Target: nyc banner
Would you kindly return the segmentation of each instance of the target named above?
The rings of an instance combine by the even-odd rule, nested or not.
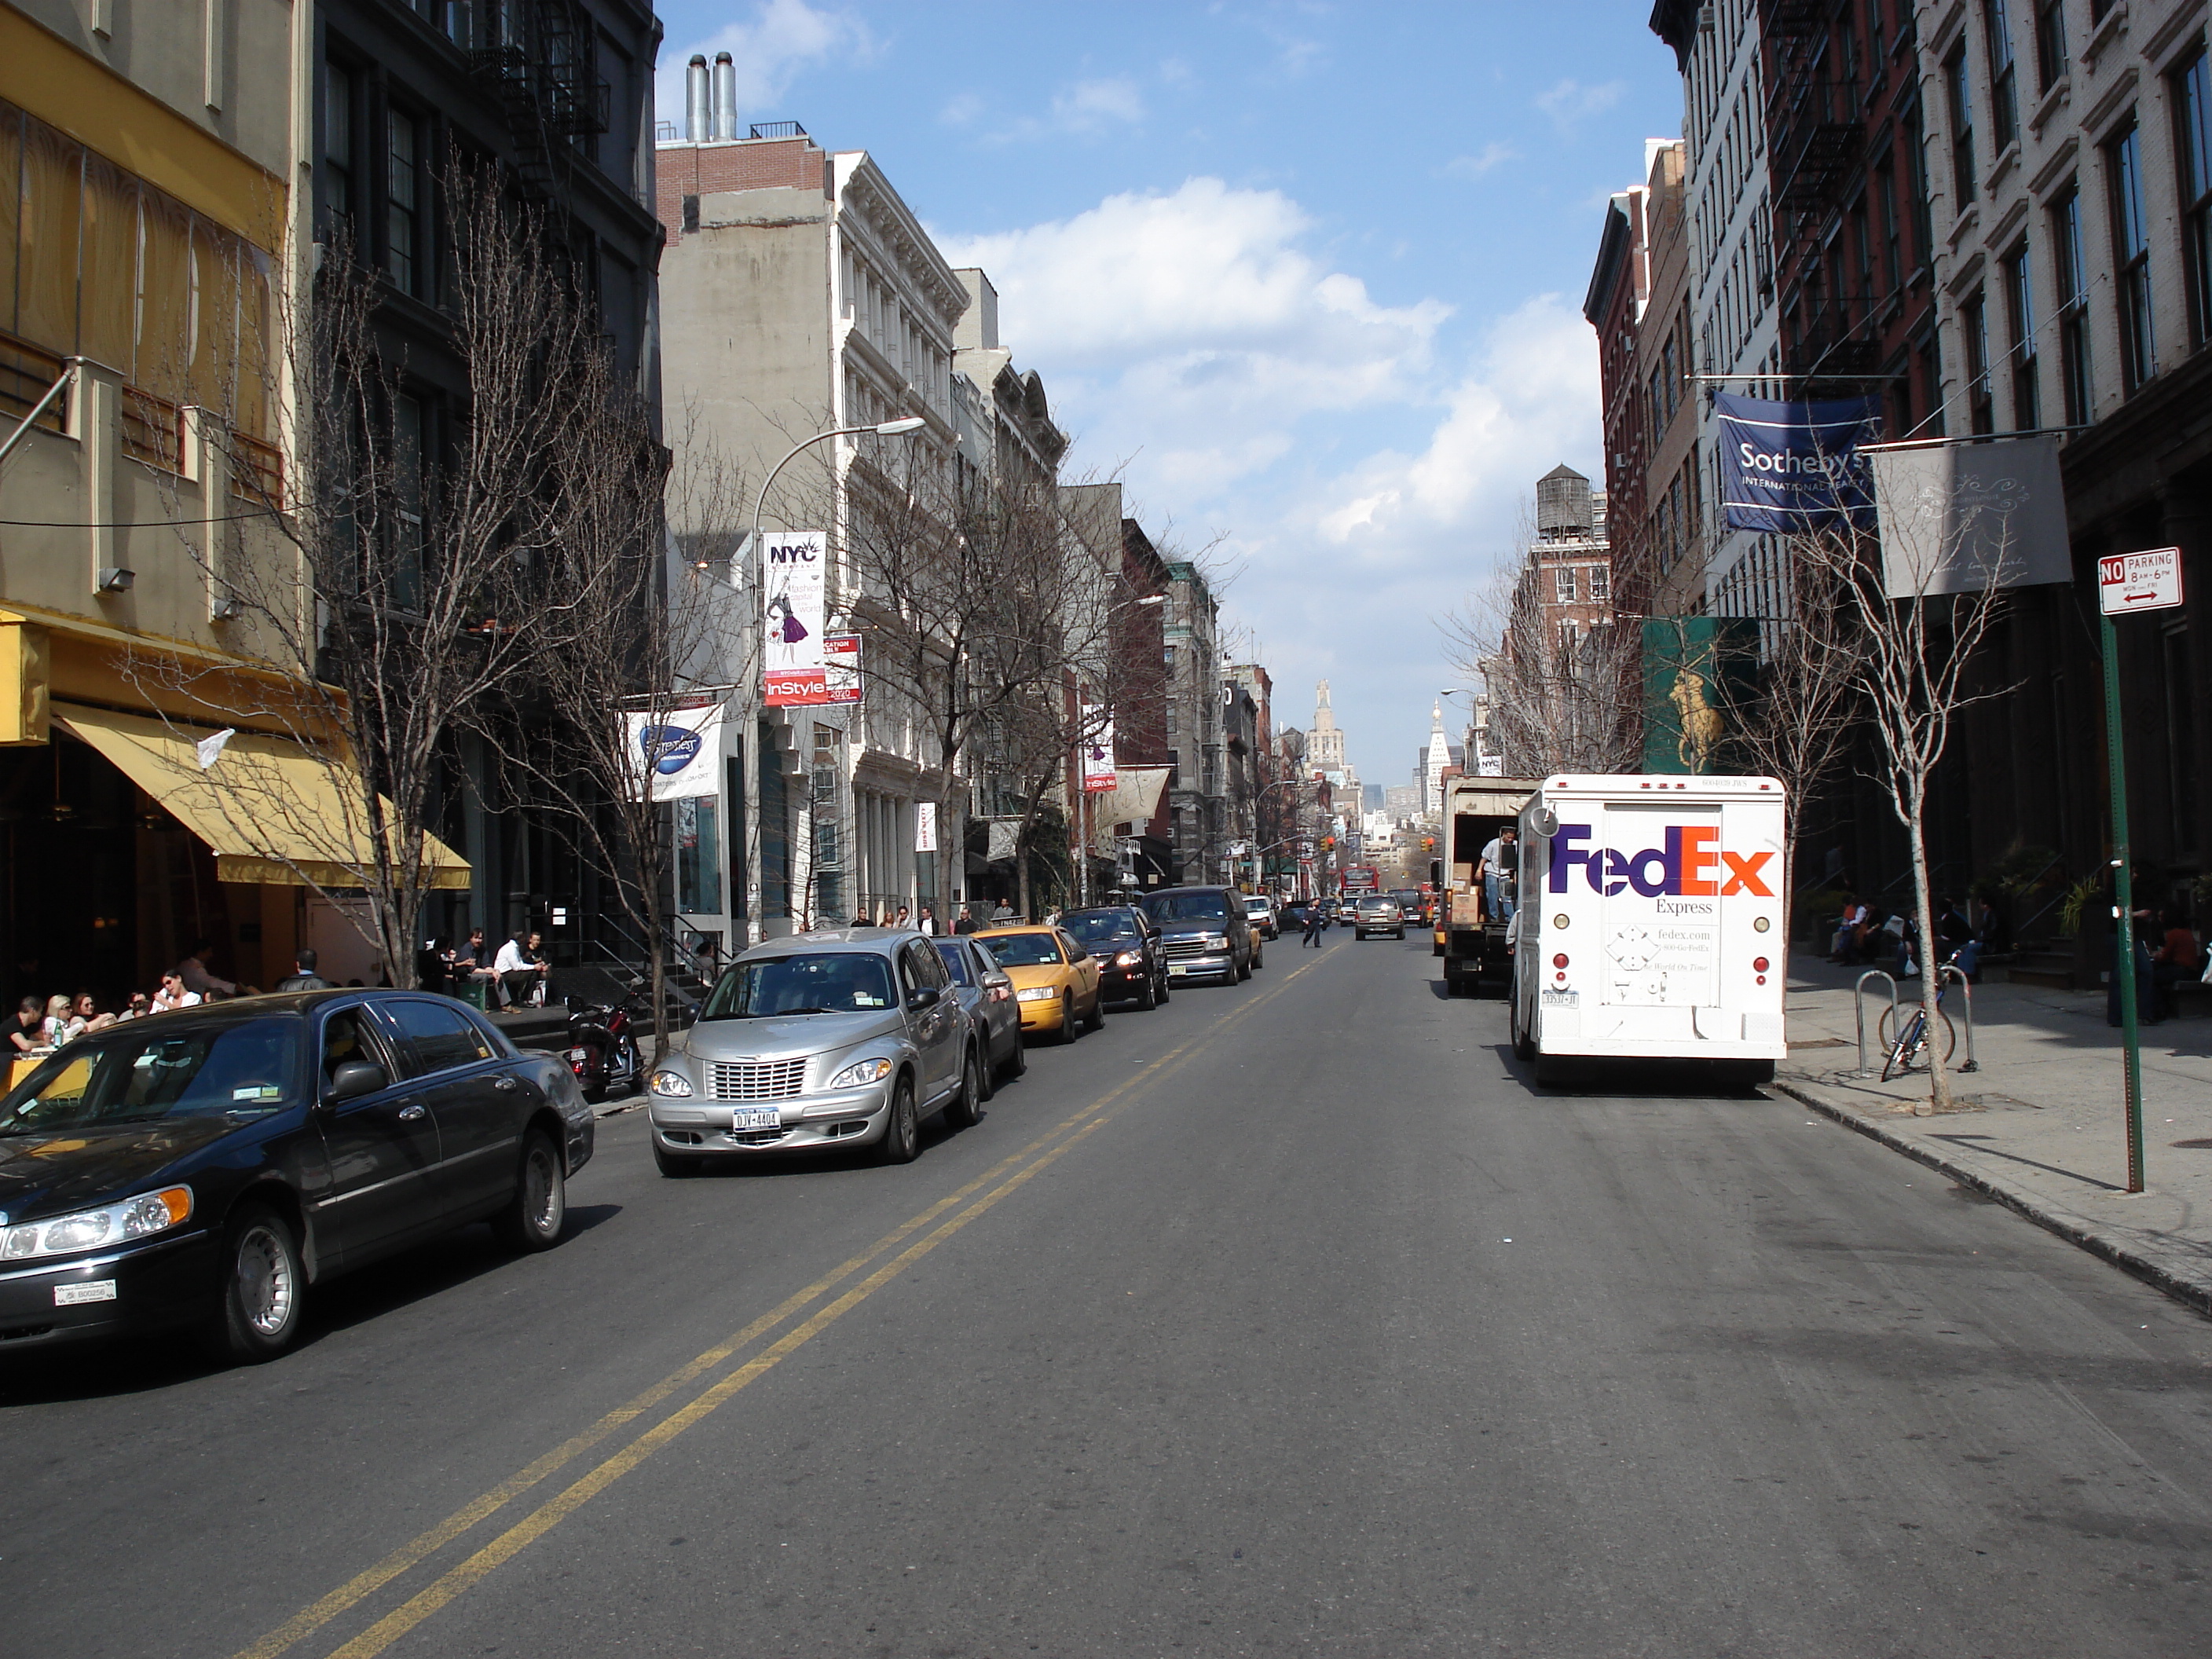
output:
[[[827,537],[823,532],[764,533],[761,553],[764,613],[765,702],[771,706],[802,706],[828,702],[823,635],[826,595]]]
[[[1873,489],[1859,446],[1879,439],[1881,404],[1874,398],[1792,404],[1715,393],[1723,517],[1728,528],[1789,532],[1846,527],[1871,529],[1875,524]]]

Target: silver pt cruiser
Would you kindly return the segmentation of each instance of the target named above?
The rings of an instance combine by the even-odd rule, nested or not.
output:
[[[715,986],[693,1025],[650,1078],[652,1139],[656,1164],[664,1176],[691,1175],[710,1161],[817,1150],[837,1144],[875,1145],[885,1163],[908,1163],[919,1154],[919,1123],[940,1110],[955,1127],[976,1122],[983,1060],[939,953],[916,932],[857,927],[812,932],[763,944],[739,956]]]

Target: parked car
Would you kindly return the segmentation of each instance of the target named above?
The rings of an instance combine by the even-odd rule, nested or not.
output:
[[[665,1176],[692,1175],[711,1162],[817,1151],[833,1146],[874,1146],[884,1163],[906,1164],[920,1155],[919,1125],[940,1111],[954,1127],[976,1121],[981,1088],[982,1049],[941,957],[926,938],[910,931],[853,927],[820,930],[764,943],[741,954],[719,979],[696,1021],[650,1077],[650,1109],[654,1160]]]
[[[981,1054],[981,1099],[992,1098],[998,1079],[1018,1076],[1026,1069],[1026,1053],[1022,1042],[1019,1013],[1012,981],[981,947],[967,936],[937,937],[933,942],[951,980],[955,994],[975,1029]]]
[[[1262,965],[1261,942],[1252,928],[1243,902],[1243,895],[1227,886],[1188,886],[1154,890],[1145,896],[1144,907],[1161,932],[1171,979],[1216,977],[1224,984],[1234,984]]]
[[[1061,928],[1048,925],[988,929],[969,936],[992,956],[1014,983],[1024,1035],[1049,1036],[1061,1043],[1073,1042],[1080,1028],[1102,1028],[1105,1013],[1101,962]]]
[[[1352,912],[1356,939],[1365,939],[1370,933],[1390,933],[1395,939],[1403,939],[1405,936],[1404,914],[1396,901],[1386,896],[1370,895],[1358,899]]]
[[[436,994],[348,990],[252,996],[125,1022],[65,1045],[0,1098],[0,1325],[11,1347],[198,1324],[219,1352],[244,1361],[271,1359],[296,1340],[312,1287],[440,1233],[489,1217],[512,1247],[539,1251],[560,1241],[566,1217],[565,1180],[592,1156],[595,1119],[568,1065],[551,1055],[520,1052],[477,1012]]]
[[[1112,906],[1075,911],[1062,915],[1060,926],[1100,961],[1103,992],[1109,1000],[1135,1002],[1147,1012],[1170,999],[1167,959],[1158,928],[1140,906]]]
[[[1280,928],[1274,899],[1266,895],[1245,895],[1243,901],[1249,923],[1263,939],[1272,940],[1279,938]]]

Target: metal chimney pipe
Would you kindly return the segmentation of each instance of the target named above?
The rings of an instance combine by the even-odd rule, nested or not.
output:
[[[719,140],[735,140],[738,137],[734,64],[732,54],[726,51],[716,54],[713,73],[713,137]]]
[[[686,109],[685,137],[690,142],[702,142],[709,137],[709,77],[707,60],[703,54],[696,53],[690,58],[686,77]]]

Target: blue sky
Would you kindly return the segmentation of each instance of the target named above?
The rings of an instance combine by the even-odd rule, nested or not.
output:
[[[1437,688],[1456,682],[1433,619],[1463,603],[1511,553],[1519,506],[1539,475],[1563,459],[1601,483],[1595,341],[1578,314],[1608,192],[1638,181],[1645,137],[1679,132],[1681,89],[1670,55],[1646,28],[1649,3],[1112,4],[665,0],[659,78],[663,118],[681,118],[681,67],[693,51],[734,52],[743,120],[798,119],[825,149],[867,149],[956,264],[981,264],[1001,291],[1003,342],[1043,377],[1059,422],[1076,437],[1071,473],[1119,476],[1146,527],[1227,562],[1224,617],[1275,677],[1279,721],[1307,725],[1316,678],[1328,678],[1352,762],[1366,781],[1407,782]]]

